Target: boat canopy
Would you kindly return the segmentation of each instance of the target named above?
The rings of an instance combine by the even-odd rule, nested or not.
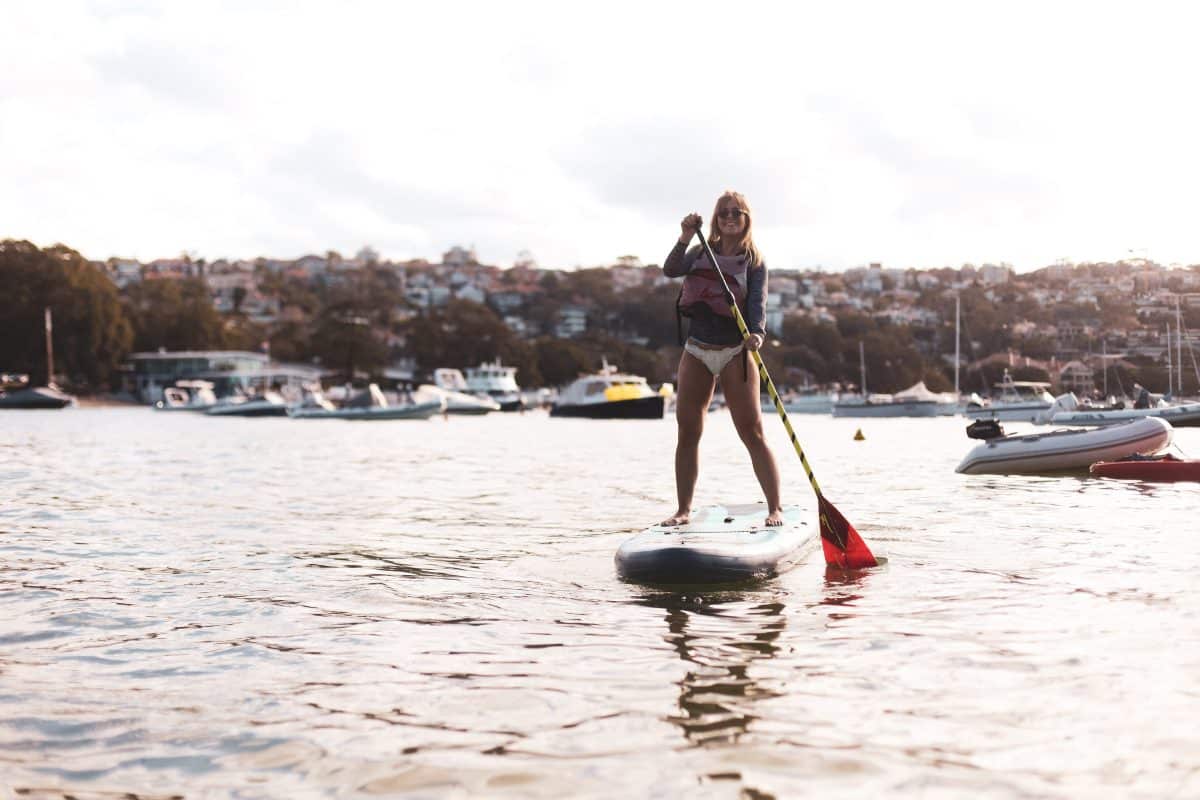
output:
[[[923,380],[910,387],[894,394],[894,399],[898,401],[942,401],[941,395],[940,395],[929,390]]]

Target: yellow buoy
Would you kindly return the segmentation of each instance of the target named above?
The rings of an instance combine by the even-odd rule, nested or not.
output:
[[[861,428],[858,428],[853,438],[856,441],[862,441],[866,439],[862,432]]]

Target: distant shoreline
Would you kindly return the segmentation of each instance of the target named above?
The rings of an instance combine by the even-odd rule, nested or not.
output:
[[[76,395],[76,400],[79,407],[95,408],[106,407],[145,407],[146,404],[131,398],[127,399],[104,394],[89,396]]]

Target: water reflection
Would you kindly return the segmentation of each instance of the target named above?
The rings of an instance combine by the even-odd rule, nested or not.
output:
[[[869,576],[869,572],[862,570],[849,571],[827,565],[824,576],[825,595],[819,604],[826,605],[842,605],[851,606],[863,596],[861,592]]]
[[[689,595],[672,593],[646,597],[638,602],[644,605],[663,609],[668,629],[666,640],[672,644],[680,659],[688,665],[688,670],[680,682],[679,714],[669,719],[679,727],[687,740],[697,746],[737,742],[757,717],[753,707],[762,699],[778,696],[778,692],[751,675],[750,665],[773,657],[781,650],[777,642],[786,626],[785,605],[774,598],[768,602],[755,602],[756,598],[739,593],[712,595]]]

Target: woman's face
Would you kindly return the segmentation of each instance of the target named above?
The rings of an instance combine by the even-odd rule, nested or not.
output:
[[[745,231],[748,223],[748,216],[744,210],[740,208],[736,200],[729,198],[721,200],[718,210],[718,224],[722,235],[734,238],[740,238]]]

